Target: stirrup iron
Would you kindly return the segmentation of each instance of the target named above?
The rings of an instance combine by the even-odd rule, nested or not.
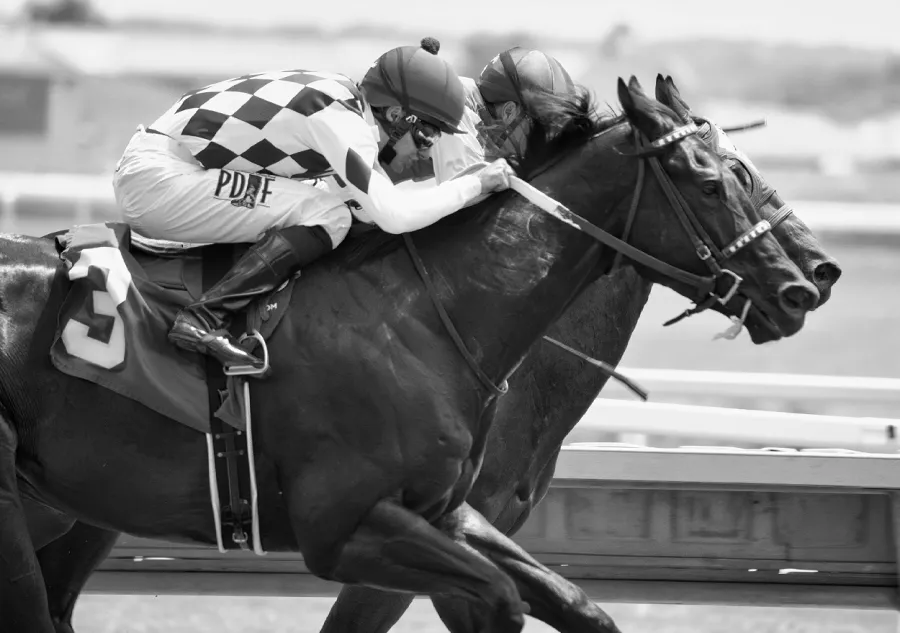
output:
[[[238,365],[223,369],[226,376],[259,376],[264,374],[270,369],[267,345],[263,337],[256,328],[252,332],[242,334],[238,341],[240,343],[251,337],[256,339],[262,349],[263,367],[257,368],[251,365]]]

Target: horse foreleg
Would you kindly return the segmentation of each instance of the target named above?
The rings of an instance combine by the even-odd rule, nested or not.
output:
[[[514,580],[521,596],[530,606],[530,615],[561,631],[592,633],[617,633],[619,630],[610,617],[578,587],[541,564],[510,539],[495,528],[479,513],[466,503],[441,518],[436,527],[484,555]],[[436,597],[431,599],[440,617],[453,633],[477,633],[483,625],[483,614],[472,605],[450,598]]]
[[[320,633],[387,633],[397,622],[411,604],[415,596],[405,593],[388,592],[368,587],[347,585],[342,588],[322,628]]]
[[[74,526],[62,536],[38,550],[37,555],[45,582],[48,604],[57,633],[73,633],[71,621],[76,602],[90,576],[107,557],[118,539],[119,533],[79,522],[75,522]]]
[[[485,557],[453,540],[419,516],[391,501],[381,500],[367,513],[332,561],[312,560],[304,550],[304,556],[312,571],[320,576],[346,584],[361,584],[390,590],[421,594],[448,594],[483,604],[489,609],[490,620],[484,631],[503,633],[519,633],[524,625],[525,604],[521,601],[512,580]]]
[[[17,487],[15,456],[17,444],[17,436],[6,420],[0,419],[0,628],[4,631],[26,631],[30,633],[55,633],[47,606],[46,594],[41,573],[30,536],[23,506]]]

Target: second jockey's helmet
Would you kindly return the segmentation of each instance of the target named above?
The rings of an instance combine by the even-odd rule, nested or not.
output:
[[[420,47],[406,46],[395,48],[383,54],[368,70],[360,85],[368,104],[375,107],[400,105],[407,114],[411,114],[447,133],[461,133],[459,127],[465,107],[465,89],[459,77],[449,63],[436,54],[440,44],[431,38],[425,38]]]
[[[567,71],[556,59],[538,50],[514,47],[499,54],[488,63],[482,71],[477,81],[477,85],[484,100],[489,103],[499,103],[511,101],[524,105],[523,90],[532,90],[566,97],[574,93],[575,85]]]

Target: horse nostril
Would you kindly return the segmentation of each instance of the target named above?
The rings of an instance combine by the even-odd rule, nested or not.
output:
[[[813,310],[817,305],[819,297],[818,293],[811,285],[805,284],[789,284],[782,289],[779,294],[779,299],[782,309],[789,314],[801,314]]]
[[[817,286],[821,290],[824,288],[829,288],[837,282],[841,276],[842,271],[839,265],[836,261],[822,262],[814,268],[814,279]]]

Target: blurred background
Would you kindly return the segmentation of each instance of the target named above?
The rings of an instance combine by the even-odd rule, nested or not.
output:
[[[745,335],[732,342],[710,340],[728,324],[721,315],[703,314],[666,329],[660,323],[687,307],[685,300],[656,287],[622,364],[629,367],[888,377],[900,377],[900,73],[900,4],[893,0],[856,0],[838,5],[804,1],[760,0],[741,5],[713,0],[617,2],[565,0],[492,3],[470,0],[412,5],[351,0],[335,3],[211,0],[0,0],[0,230],[39,234],[77,223],[117,219],[110,186],[112,170],[136,125],[150,123],[187,89],[240,74],[280,68],[323,69],[358,78],[384,50],[435,35],[461,75],[475,76],[494,55],[513,44],[539,48],[557,57],[577,79],[615,109],[615,78],[636,75],[651,95],[656,73],[671,74],[694,112],[729,126],[766,117],[768,127],[731,136],[803,219],[807,220],[845,270],[830,303],[812,315],[801,334],[776,344],[753,346]],[[83,632],[179,631],[315,631],[324,619],[330,600],[115,597],[83,597],[74,620]],[[888,612],[641,605],[612,605],[610,611],[625,631],[696,632],[757,631],[895,631],[898,616]],[[761,393],[726,402],[692,396],[684,402],[814,413],[898,417],[894,404],[882,402],[787,402]],[[419,601],[397,630],[442,630],[428,603]],[[577,439],[611,439],[595,432]],[[546,630],[530,621],[527,631]]]

